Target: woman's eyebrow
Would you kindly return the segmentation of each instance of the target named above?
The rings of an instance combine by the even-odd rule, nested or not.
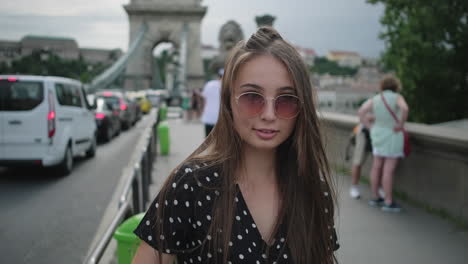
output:
[[[264,88],[259,85],[251,83],[247,83],[242,85],[241,84],[240,88],[252,88],[258,90],[264,90]],[[294,93],[295,91],[294,87],[286,86],[285,87],[281,87],[277,89],[277,92],[290,92]]]
[[[295,91],[296,90],[292,87],[288,86],[284,87],[282,87],[278,89],[277,88],[277,92],[289,92],[294,93]]]
[[[263,90],[263,87],[260,86],[256,84],[251,83],[248,83],[241,85],[240,88],[253,88],[257,90]]]

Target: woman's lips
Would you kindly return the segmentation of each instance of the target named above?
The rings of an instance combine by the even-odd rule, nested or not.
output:
[[[276,136],[276,135],[279,131],[278,130],[264,129],[254,129],[258,137],[264,140],[268,140],[271,139]]]

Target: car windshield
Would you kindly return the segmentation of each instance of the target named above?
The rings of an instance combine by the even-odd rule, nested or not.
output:
[[[42,82],[26,81],[18,81],[0,80],[0,111],[21,111],[32,110],[42,102],[44,97],[43,86]]]

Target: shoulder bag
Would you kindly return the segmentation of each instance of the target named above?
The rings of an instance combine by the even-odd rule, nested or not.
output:
[[[403,152],[405,157],[409,156],[409,155],[411,152],[411,146],[409,140],[409,135],[407,131],[403,128],[402,127],[402,131],[404,138]],[[381,97],[383,102],[387,109],[394,119],[397,124],[398,124],[399,121],[397,117],[387,103],[385,98],[381,92]]]

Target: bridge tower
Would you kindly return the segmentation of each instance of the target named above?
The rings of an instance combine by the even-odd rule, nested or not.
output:
[[[159,44],[163,42],[171,42],[175,47],[184,57],[182,61],[186,64],[182,71],[182,79],[187,82],[183,85],[184,89],[189,89],[200,88],[203,86],[204,76],[201,54],[201,44],[200,35],[201,21],[207,11],[206,7],[200,5],[201,0],[131,0],[130,4],[124,6],[129,18],[129,26],[130,30],[129,43],[132,43],[138,35],[142,24],[146,23],[148,27],[144,40],[129,62],[126,69],[124,85],[126,90],[137,90],[151,88],[153,75],[152,54],[153,49]],[[181,52],[181,47],[185,50]]]

